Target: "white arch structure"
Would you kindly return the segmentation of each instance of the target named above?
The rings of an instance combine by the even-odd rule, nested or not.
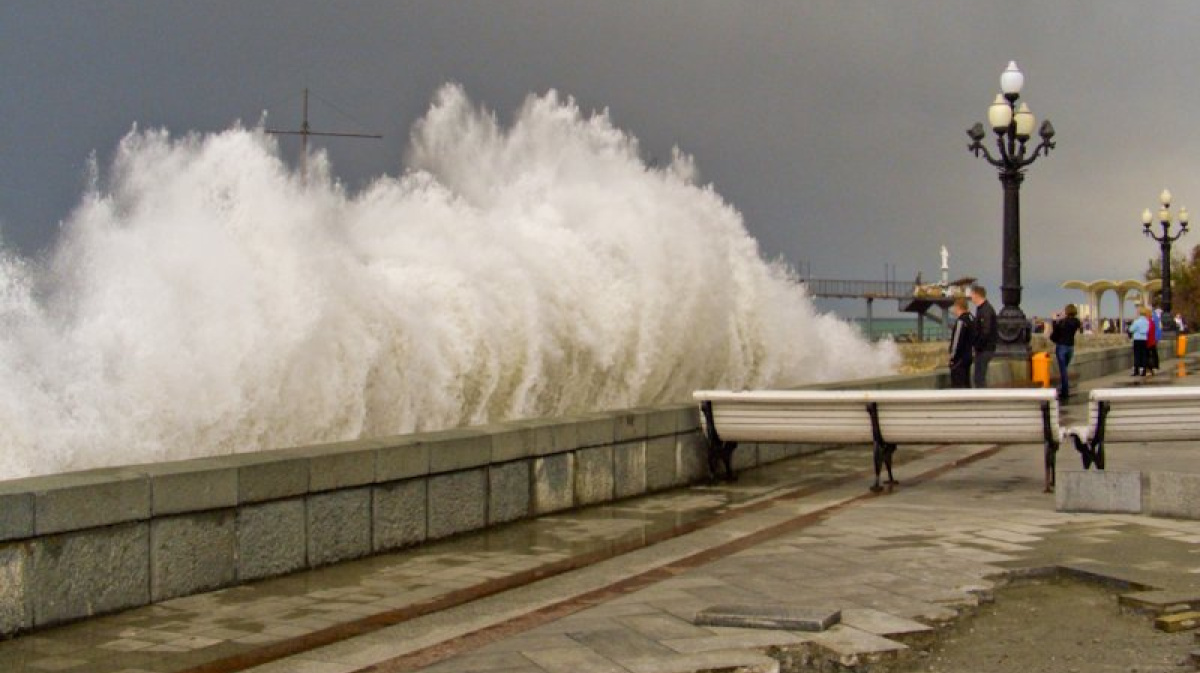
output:
[[[1127,299],[1132,299],[1142,306],[1149,307],[1152,295],[1161,289],[1162,285],[1161,279],[1143,281],[1130,279],[1122,281],[1102,280],[1087,282],[1075,280],[1066,281],[1061,285],[1065,289],[1079,290],[1085,293],[1094,325],[1099,325],[1103,319],[1100,313],[1100,306],[1101,300],[1105,293],[1111,291],[1116,294],[1118,301],[1118,319],[1122,324],[1125,319],[1124,310]],[[1131,293],[1136,293],[1131,298]]]

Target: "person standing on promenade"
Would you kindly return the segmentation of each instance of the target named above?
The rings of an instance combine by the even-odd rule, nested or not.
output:
[[[1132,376],[1146,376],[1148,365],[1148,356],[1147,341],[1151,327],[1148,315],[1150,309],[1140,308],[1138,317],[1128,326],[1128,331],[1132,338],[1134,363]]]
[[[1162,335],[1161,309],[1155,309],[1148,315],[1150,326],[1147,339],[1147,363],[1149,376],[1154,376],[1157,372],[1159,368],[1159,359],[1158,342]]]
[[[996,311],[987,300],[986,289],[978,284],[971,287],[971,299],[976,308],[974,319],[975,336],[974,343],[974,388],[986,388],[988,367],[994,355],[998,340],[998,328]]]
[[[950,388],[970,388],[970,377],[975,326],[965,297],[957,297],[950,309],[955,318],[949,348]]]
[[[1074,304],[1068,304],[1062,313],[1056,315],[1052,327],[1050,339],[1055,345],[1055,354],[1060,377],[1060,381],[1058,397],[1060,401],[1066,401],[1069,396],[1069,388],[1068,367],[1073,356],[1076,334],[1082,331],[1082,325],[1077,317],[1078,311]]]

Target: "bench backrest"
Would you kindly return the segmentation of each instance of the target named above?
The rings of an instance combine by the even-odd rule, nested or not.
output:
[[[1089,398],[1089,430],[1095,431],[1101,401],[1108,403],[1108,410],[1105,421],[1104,440],[1115,442],[1200,440],[1200,387],[1184,387],[1154,388],[1140,387],[1131,389],[1098,389],[1091,392]]]
[[[711,400],[715,427],[723,440],[745,442],[828,443],[869,443],[873,441],[872,425],[868,405],[875,404],[884,441],[891,443],[1041,443],[1045,438],[1043,405],[1049,408],[1051,437],[1059,436],[1058,408],[1054,389],[1023,389],[1016,390],[849,391],[696,391],[693,396],[699,402]]]

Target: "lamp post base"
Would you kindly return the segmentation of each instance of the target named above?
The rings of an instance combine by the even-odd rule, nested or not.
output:
[[[1018,305],[1006,305],[1001,309],[997,320],[998,342],[995,357],[1001,359],[1021,359],[1028,360],[1032,353],[1030,344],[1031,338],[1029,321]]]

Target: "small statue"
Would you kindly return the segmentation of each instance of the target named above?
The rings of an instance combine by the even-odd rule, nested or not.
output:
[[[942,245],[940,250],[941,258],[941,270],[948,270],[949,253],[945,245]]]

